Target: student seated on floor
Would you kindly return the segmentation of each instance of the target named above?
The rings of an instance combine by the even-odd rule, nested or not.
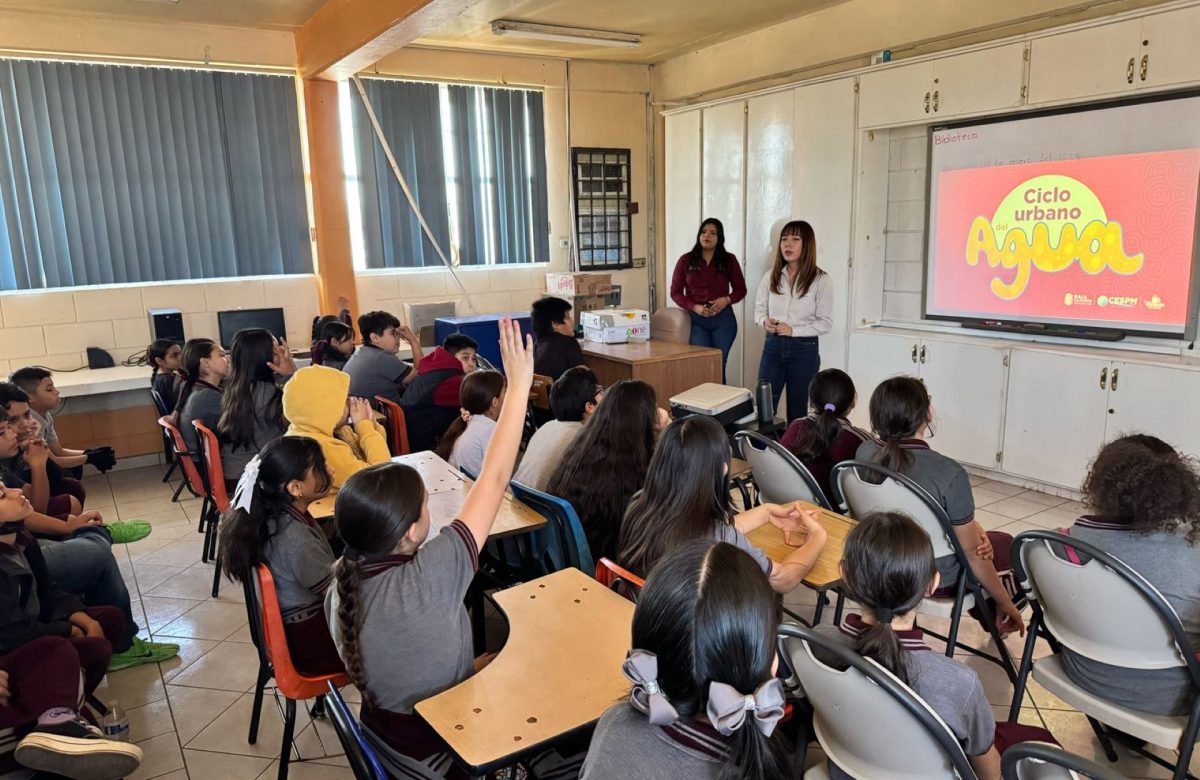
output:
[[[486,542],[508,486],[522,436],[526,402],[532,382],[533,345],[523,345],[518,327],[508,319],[500,322],[500,348],[508,375],[509,403],[504,404],[479,475],[455,519],[431,538],[427,489],[416,469],[394,462],[359,471],[348,480],[337,497],[335,521],[346,550],[335,568],[335,586],[326,593],[326,616],[349,677],[363,693],[361,719],[365,736],[375,747],[394,777],[445,775],[456,770],[445,743],[412,711],[415,704],[468,678],[486,663],[488,657],[474,658],[470,622],[462,601],[478,567],[478,554]]]
[[[28,404],[33,417],[40,425],[42,438],[49,447],[52,460],[62,469],[67,470],[76,481],[82,476],[82,466],[87,463],[103,473],[114,468],[116,460],[112,446],[103,446],[84,450],[68,449],[60,441],[55,429],[52,413],[60,407],[60,391],[55,387],[52,372],[40,367],[26,367],[12,373],[9,379],[28,395]]]
[[[955,735],[981,780],[999,780],[1001,755],[1009,746],[1023,741],[1056,742],[1045,729],[1009,722],[997,722],[980,678],[973,669],[925,645],[922,631],[915,626],[919,603],[939,588],[939,574],[929,537],[915,521],[898,513],[874,513],[860,520],[845,538],[841,571],[847,597],[860,606],[862,614],[849,614],[841,626],[819,625],[816,631],[845,643],[865,657],[876,662],[912,688],[932,708]],[[832,778],[850,777],[831,764]],[[816,651],[820,661],[833,662]]]
[[[402,325],[394,315],[383,311],[372,311],[358,317],[358,327],[363,346],[349,357],[342,369],[350,376],[350,394],[373,401],[377,395],[398,403],[406,389],[415,378],[423,355],[419,340],[407,325]],[[413,360],[411,365],[397,357],[401,340],[407,341],[411,349]]]
[[[477,342],[467,335],[455,333],[447,336],[443,343],[427,356],[423,357],[416,370],[416,377],[406,390],[400,403],[404,410],[407,433],[411,451],[416,452],[435,449],[443,435],[459,415],[460,401],[460,389],[467,374],[476,371]]]
[[[503,375],[495,371],[478,371],[467,376],[460,389],[460,416],[452,422],[449,428],[440,439],[436,453],[455,467],[464,467],[477,474],[482,466],[483,459],[500,415],[505,397],[505,380]]]
[[[805,466],[816,480],[828,499],[836,494],[830,481],[830,473],[833,466],[841,462],[854,459],[861,444],[872,439],[869,433],[856,427],[849,422],[848,416],[855,406],[856,394],[854,385],[849,375],[839,369],[828,369],[818,372],[809,387],[809,412],[807,416],[793,420],[779,442],[791,451]]]
[[[163,403],[166,414],[172,414],[175,409],[179,385],[181,381],[180,371],[182,352],[182,347],[175,341],[168,339],[157,339],[147,347],[143,364],[151,366],[151,386],[158,394]]]
[[[569,449],[595,411],[603,396],[603,389],[593,371],[585,366],[577,366],[566,371],[552,385],[549,395],[550,405],[555,419],[540,427],[529,441],[513,480],[543,492],[553,471],[564,458]]]
[[[568,369],[586,363],[579,343],[574,334],[574,325],[570,314],[572,307],[568,301],[554,297],[546,297],[533,302],[531,309],[531,326],[536,339],[536,352],[535,373],[556,380]]]
[[[333,488],[338,489],[351,475],[368,466],[388,462],[391,457],[384,428],[375,420],[375,412],[367,401],[349,394],[350,377],[346,373],[322,366],[309,366],[296,372],[283,390],[283,415],[290,423],[285,435],[310,437],[320,444],[326,461],[332,470]]]
[[[756,560],[733,545],[697,539],[671,550],[649,576],[637,602],[632,622],[632,647],[622,668],[633,688],[628,700],[612,705],[597,722],[580,780],[625,780],[629,778],[686,778],[697,780],[732,778],[779,780],[792,777],[791,758],[776,728],[785,714],[785,693],[777,674],[775,594]]]

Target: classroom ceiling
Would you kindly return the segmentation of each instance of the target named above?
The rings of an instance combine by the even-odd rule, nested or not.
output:
[[[27,0],[0,0],[0,10],[31,10],[93,15],[143,21],[194,23],[262,29],[291,30],[298,27],[318,10],[327,0],[38,0],[36,5]]]
[[[839,4],[844,0],[629,0],[483,0],[457,18],[413,43],[424,45],[569,58],[604,60],[649,64],[661,62],[683,53],[791,18]],[[496,36],[491,31],[491,22],[498,19],[640,34],[643,44],[634,48],[610,47]]]

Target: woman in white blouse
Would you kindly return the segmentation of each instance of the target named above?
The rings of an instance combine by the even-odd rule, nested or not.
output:
[[[767,334],[760,362],[758,378],[770,381],[777,407],[786,385],[788,423],[807,414],[808,387],[820,368],[818,337],[831,331],[833,318],[833,292],[830,277],[816,265],[817,252],[813,228],[805,221],[790,221],[781,231],[777,254],[772,270],[762,278],[755,299],[755,323],[764,328]]]

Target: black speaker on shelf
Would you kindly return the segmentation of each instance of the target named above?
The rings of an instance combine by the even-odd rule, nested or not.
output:
[[[151,330],[154,340],[167,339],[183,345],[185,341],[185,337],[181,311],[174,308],[157,308],[148,310]]]

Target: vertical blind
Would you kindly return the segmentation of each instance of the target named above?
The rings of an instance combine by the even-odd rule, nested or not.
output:
[[[0,288],[4,290],[312,272],[295,82],[289,77],[139,67],[0,60]]]
[[[426,220],[445,251],[454,251],[462,265],[516,264],[549,261],[549,223],[547,198],[543,95],[538,91],[363,79],[364,88],[398,164]],[[366,268],[427,267],[442,263],[416,219],[391,171],[359,96],[353,95],[350,122],[359,173],[358,183],[361,205]]]

